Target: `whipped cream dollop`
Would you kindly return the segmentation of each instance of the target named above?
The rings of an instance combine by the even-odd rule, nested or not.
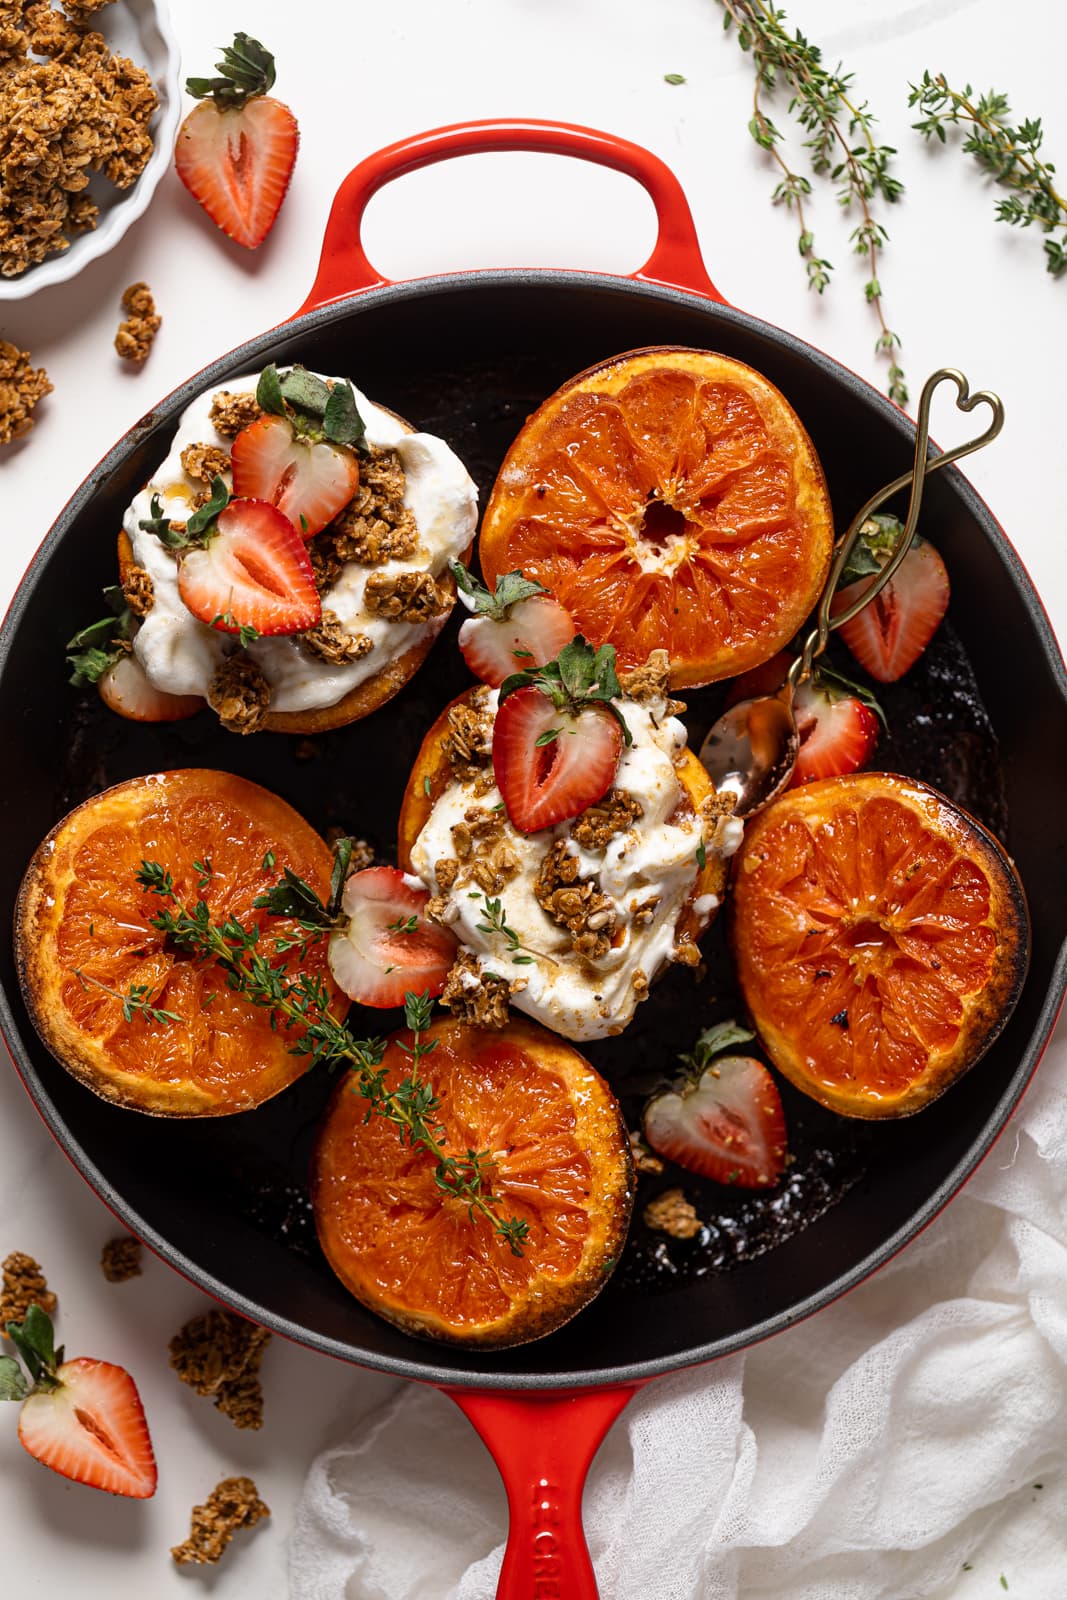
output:
[[[514,984],[510,1004],[570,1040],[592,1040],[622,1032],[661,966],[677,957],[677,925],[701,872],[699,857],[729,856],[740,846],[742,825],[729,816],[702,817],[692,810],[675,770],[688,741],[684,724],[666,713],[666,700],[617,698],[634,742],[623,749],[613,786],[638,800],[642,814],[600,848],[583,847],[572,835],[577,818],[525,836],[509,822],[498,787],[488,787],[491,768],[483,782],[454,779],[438,798],[412,849],[412,868],[442,903],[440,916],[476,961],[480,974],[494,974]],[[595,879],[599,892],[610,899],[616,926],[609,950],[592,960],[575,953],[570,932],[545,912],[534,890],[544,860],[561,839],[578,862],[581,878]],[[472,812],[498,814],[499,830],[491,842],[517,857],[518,870],[488,895],[471,875],[471,858],[463,860],[453,883],[451,866],[438,878],[439,863],[454,861]],[[691,907],[703,931],[720,903],[716,895],[704,894]],[[499,694],[482,690],[485,711],[494,717]],[[500,912],[491,915],[489,902],[498,900]],[[519,942],[492,927],[504,925]],[[467,981],[476,986],[479,977],[471,971]]]
[[[358,660],[333,665],[311,655],[295,636],[259,638],[246,648],[271,685],[271,710],[279,712],[298,712],[330,707],[437,629],[439,623],[388,619],[365,608],[364,590],[369,575],[422,572],[438,578],[470,546],[477,522],[477,489],[460,460],[444,441],[433,435],[406,431],[401,421],[354,390],[368,445],[396,450],[405,473],[404,505],[414,515],[419,543],[409,559],[390,559],[372,566],[348,561],[321,601],[347,631],[369,636],[373,648]],[[203,486],[184,471],[180,457],[188,445],[207,444],[229,451],[231,440],[220,435],[211,420],[212,405],[218,393],[255,394],[259,374],[232,379],[198,396],[184,412],[169,454],[128,508],[122,524],[132,544],[134,562],[150,574],[155,601],[134,638],[134,650],[153,686],[176,695],[206,695],[213,675],[233,644],[233,636],[216,630],[191,615],[178,591],[178,561],[156,536],[140,528],[155,495],[170,519],[186,521]]]

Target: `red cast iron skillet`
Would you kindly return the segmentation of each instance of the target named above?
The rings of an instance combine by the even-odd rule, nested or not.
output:
[[[395,145],[362,163],[344,182],[332,207],[316,284],[297,316],[203,370],[130,430],[77,491],[34,559],[0,634],[0,732],[11,781],[0,789],[6,927],[25,865],[46,828],[87,795],[132,774],[186,765],[227,766],[280,792],[321,828],[338,821],[389,851],[403,782],[425,726],[466,678],[449,639],[402,694],[368,720],[311,743],[268,734],[245,740],[221,734],[209,716],[157,729],[124,723],[67,687],[61,644],[95,612],[92,596],[114,577],[114,539],[125,506],[165,453],[179,413],[201,389],[274,360],[352,376],[367,393],[450,441],[486,489],[509,442],[532,406],[575,372],[631,347],[664,343],[716,349],[750,363],[782,389],[807,425],[826,469],[840,526],[871,490],[909,466],[914,429],[906,417],[864,381],[793,337],[728,307],[707,278],[687,203],[671,171],[642,148],[591,130],[536,122],[493,122],[438,130]],[[512,1529],[500,1592],[510,1600],[589,1599],[597,1593],[580,1526],[581,1483],[602,1435],[637,1386],[656,1375],[736,1351],[808,1316],[865,1278],[935,1216],[991,1146],[1024,1089],[1053,1025],[1066,979],[1067,838],[1062,827],[1062,778],[1067,769],[1067,678],[1047,619],[1020,562],[993,517],[956,470],[931,478],[924,513],[951,572],[950,637],[968,656],[995,735],[940,734],[927,776],[976,796],[1003,829],[1002,784],[1011,848],[1028,889],[1033,923],[1031,971],[1016,1011],[996,1045],[964,1081],[915,1120],[858,1130],[792,1094],[786,1108],[799,1171],[824,1148],[849,1177],[837,1203],[799,1230],[771,1209],[752,1235],[762,1247],[728,1271],[680,1272],[675,1287],[621,1268],[595,1304],[550,1338],[509,1352],[482,1354],[417,1342],[367,1313],[338,1284],[317,1249],[306,1202],[306,1162],[328,1084],[310,1076],[257,1113],[191,1124],[144,1118],[105,1104],[70,1079],[38,1041],[21,1002],[8,935],[0,952],[0,1022],[16,1067],[48,1126],[98,1194],[135,1233],[202,1290],[271,1329],[341,1359],[440,1386],[461,1405],[493,1450],[507,1485]],[[368,199],[389,178],[456,154],[523,149],[581,157],[628,173],[650,192],[660,231],[651,259],[631,277],[556,271],[487,271],[390,284],[370,266],[359,238]],[[588,1052],[612,1072],[664,1071],[707,1018],[691,973],[672,972],[623,1038]],[[934,708],[959,696],[950,650],[925,688]],[[714,1190],[725,1229],[745,1197]],[[918,703],[903,702],[897,725],[920,726]],[[693,698],[706,725],[715,706]]]

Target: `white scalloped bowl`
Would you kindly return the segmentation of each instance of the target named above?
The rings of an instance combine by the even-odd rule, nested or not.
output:
[[[101,210],[96,229],[76,236],[68,248],[13,278],[0,276],[0,302],[17,300],[69,279],[114,247],[146,209],[171,159],[181,110],[180,54],[166,5],[160,0],[119,0],[97,16],[93,24],[104,36],[113,52],[127,57],[149,71],[159,97],[159,106],[150,125],[155,146],[143,172],[129,190],[119,190],[100,175],[94,175],[89,187]]]

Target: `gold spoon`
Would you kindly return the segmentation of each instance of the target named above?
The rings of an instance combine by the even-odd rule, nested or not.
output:
[[[969,394],[968,380],[956,369],[939,369],[925,382],[919,403],[913,468],[881,489],[862,506],[835,548],[835,556],[817,607],[815,625],[777,692],[741,701],[724,713],[709,730],[698,755],[717,788],[737,795],[733,816],[746,820],[775,799],[790,782],[799,749],[799,737],[793,707],[795,692],[811,675],[814,663],[826,646],[831,632],[853,618],[873,600],[898,569],[910,547],[919,516],[926,476],[991,443],[1003,427],[1004,413],[1000,398],[987,390]],[[864,523],[875,511],[910,484],[912,489],[905,524],[891,555],[854,603],[831,618],[829,606]],[[935,390],[946,379],[956,384],[956,409],[966,413],[983,403],[991,408],[992,422],[980,436],[933,457],[928,457],[929,416]]]

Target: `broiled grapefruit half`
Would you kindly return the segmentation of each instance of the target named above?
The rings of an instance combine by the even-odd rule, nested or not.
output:
[[[456,1344],[504,1348],[542,1337],[565,1323],[601,1290],[619,1257],[629,1224],[635,1186],[628,1134],[617,1103],[604,1081],[572,1046],[532,1022],[512,1021],[504,1031],[485,1031],[441,1018],[423,1036],[433,1047],[417,1066],[439,1101],[436,1113],[449,1153],[488,1152],[491,1162],[482,1192],[500,1220],[525,1222],[528,1231],[517,1255],[484,1214],[438,1186],[433,1155],[402,1140],[395,1124],[373,1114],[351,1080],[340,1082],[322,1123],[312,1164],[311,1191],[320,1243],[334,1272],[363,1305],[411,1333]],[[411,1073],[411,1033],[405,1029],[389,1039],[383,1063],[389,1088]]]
[[[885,773],[863,773],[817,781],[788,792],[749,824],[737,859],[732,896],[731,933],[739,980],[752,1021],[774,1064],[801,1090],[838,1113],[861,1118],[899,1117],[918,1111],[974,1065],[1003,1028],[1021,991],[1029,956],[1029,922],[1024,892],[1015,867],[994,837],[944,796],[916,780]]]
[[[142,1111],[178,1117],[222,1115],[253,1108],[279,1092],[306,1070],[307,1058],[289,1053],[293,1034],[228,986],[222,968],[178,949],[150,920],[169,904],[136,883],[142,860],[157,861],[171,872],[176,893],[186,907],[204,900],[215,923],[231,917],[266,928],[259,949],[269,951],[272,935],[297,931],[294,924],[253,908],[253,902],[289,868],[328,898],[333,855],[323,840],[287,803],[258,785],[221,771],[189,769],[132,778],[83,803],[53,828],[32,859],[21,888],[16,911],[16,952],[23,995],[44,1043],[69,1072],[103,1098]],[[324,941],[309,945],[301,966],[331,985]],[[168,1016],[154,1021],[144,1005]]]
[[[628,352],[574,377],[542,404],[520,431],[500,469],[484,515],[479,543],[481,567],[490,587],[506,572],[518,568],[550,589],[589,641],[615,645],[620,671],[642,662],[657,647],[670,652],[673,687],[689,687],[738,675],[773,655],[792,637],[812,608],[828,572],[834,538],[830,503],[822,469],[803,425],[781,393],[754,369],[722,354],[664,345]]]

